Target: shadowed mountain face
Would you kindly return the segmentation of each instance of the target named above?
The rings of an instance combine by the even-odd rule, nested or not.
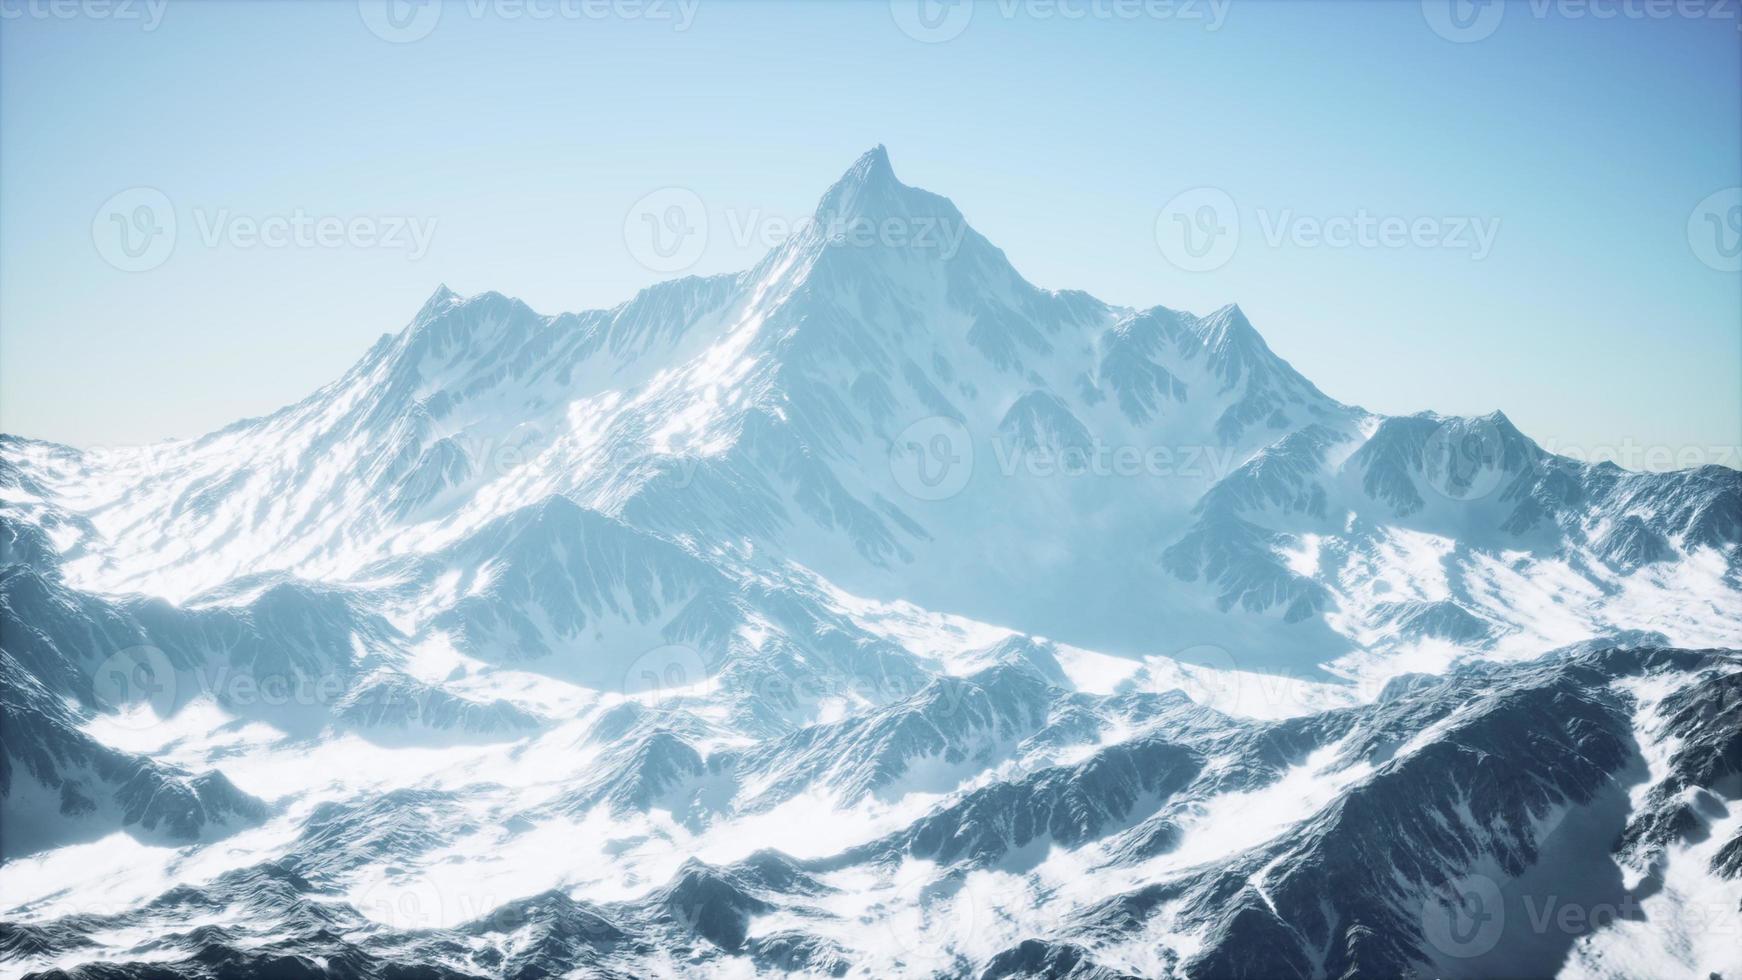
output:
[[[1722,933],[1669,911],[1695,906],[1738,925],[1742,777],[1734,680],[1742,674],[1742,476],[1721,467],[1650,475],[1550,455],[1504,417],[1380,416],[1334,401],[1275,354],[1237,306],[1207,314],[1126,309],[1028,284],[945,198],[902,184],[878,147],[824,193],[813,220],[744,274],[668,281],[611,310],[546,317],[504,296],[437,294],[341,378],[293,406],[186,442],[104,455],[0,436],[0,857],[0,952],[11,972],[106,976],[981,975],[995,977],[1621,976],[1742,972]]]

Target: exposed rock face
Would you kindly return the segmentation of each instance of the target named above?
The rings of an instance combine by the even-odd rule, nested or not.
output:
[[[0,436],[0,953],[10,974],[89,978],[690,976],[1285,977],[1742,975],[1734,944],[1683,912],[1742,915],[1742,475],[1721,467],[1648,475],[1551,455],[1504,417],[1380,416],[1335,401],[1274,353],[1242,311],[1131,310],[1029,284],[947,199],[901,183],[878,147],[823,195],[815,220],[745,273],[665,282],[612,309],[547,317],[493,292],[462,299],[444,288],[336,382],[278,412],[129,459]],[[893,223],[920,233],[901,245],[838,233]],[[1540,927],[1547,898],[1579,913],[1580,927]]]

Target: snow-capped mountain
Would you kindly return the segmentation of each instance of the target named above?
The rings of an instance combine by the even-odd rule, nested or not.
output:
[[[0,436],[0,727],[0,954],[8,975],[481,977],[706,975],[1184,977],[1742,974],[1730,927],[1742,925],[1742,654],[1742,474],[1720,467],[1650,475],[1550,455],[1504,417],[1381,416],[1335,401],[1277,356],[1241,311],[1130,310],[1032,285],[942,197],[900,183],[879,146],[824,193],[813,220],[744,274],[667,281],[610,310],[546,316],[501,295],[436,294],[341,378],[298,403],[193,440],[109,453]]]

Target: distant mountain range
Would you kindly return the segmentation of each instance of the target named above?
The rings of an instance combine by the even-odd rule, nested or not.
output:
[[[146,977],[924,976],[1051,977],[1742,976],[1742,473],[1722,467],[1644,474],[1549,454],[1504,417],[1379,416],[1328,397],[1274,353],[1241,311],[1130,310],[1028,284],[945,198],[901,184],[878,146],[823,195],[814,219],[744,274],[667,281],[610,310],[546,316],[498,293],[462,298],[443,288],[337,381],[277,413],[139,452],[94,452],[0,435],[0,961],[7,976]]]

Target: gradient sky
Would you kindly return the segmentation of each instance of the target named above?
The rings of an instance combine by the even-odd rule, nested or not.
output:
[[[1702,200],[1742,182],[1742,30],[1729,10],[1704,19],[1573,16],[1555,6],[1515,4],[1483,40],[1458,44],[1436,34],[1421,3],[1231,2],[1218,29],[1176,16],[1057,17],[1050,6],[1006,1],[976,8],[958,37],[925,44],[903,33],[890,2],[780,4],[701,0],[687,31],[668,18],[528,17],[515,2],[451,5],[425,38],[392,44],[373,34],[358,3],[168,2],[154,28],[143,0],[126,16],[57,17],[39,0],[2,0],[0,27],[0,430],[84,446],[194,435],[295,400],[342,373],[380,333],[400,329],[439,282],[463,293],[498,289],[548,313],[612,305],[667,274],[643,268],[625,245],[624,218],[640,197],[667,184],[690,188],[706,203],[712,234],[692,273],[740,270],[766,246],[732,239],[735,224],[801,217],[861,151],[883,142],[902,180],[944,194],[1038,286],[1084,289],[1114,303],[1203,311],[1238,301],[1277,351],[1334,397],[1381,412],[1506,413],[1548,448],[1583,453],[1651,446],[1737,465],[1721,448],[1742,444],[1742,275],[1702,262],[1689,226]],[[436,224],[426,255],[391,248],[208,246],[199,222],[300,213],[315,217],[399,216]],[[1328,247],[1266,241],[1272,228],[1358,216],[1499,222],[1488,255],[1457,247]],[[1179,192],[1206,186],[1224,190],[1240,211],[1240,248],[1214,271],[1182,271],[1157,248],[1157,214]],[[150,272],[117,271],[98,252],[92,223],[117,191],[158,188],[177,214],[176,249]]]

